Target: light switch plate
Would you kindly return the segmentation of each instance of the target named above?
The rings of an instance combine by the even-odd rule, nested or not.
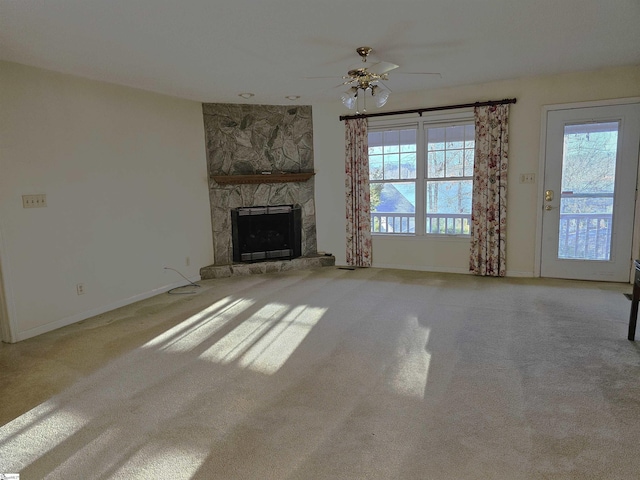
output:
[[[526,173],[520,175],[520,183],[525,184],[531,184],[535,183],[535,173]]]
[[[36,194],[34,195],[23,195],[22,198],[23,204],[23,208],[39,208],[47,206],[46,198],[46,194]]]

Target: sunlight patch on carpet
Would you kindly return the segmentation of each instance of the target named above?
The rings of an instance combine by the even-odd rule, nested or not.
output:
[[[298,347],[328,309],[304,306],[297,306],[283,318],[240,359],[239,363],[242,367],[268,374],[273,374],[281,368]]]
[[[430,332],[430,328],[421,325],[416,317],[410,317],[405,320],[405,325],[397,341],[397,346],[388,375],[388,384],[397,394],[423,399],[425,394],[431,357],[427,349]]]
[[[174,446],[163,443],[159,444],[152,442],[145,444],[117,471],[109,478],[140,478],[153,479],[176,478],[192,478],[207,458],[210,453],[208,449],[191,446],[184,441]]]
[[[289,306],[281,303],[274,302],[266,305],[261,308],[215,344],[202,353],[199,358],[225,364],[231,363],[236,360],[256,342],[289,308]]]
[[[122,443],[123,429],[110,426],[105,428],[93,439],[85,443],[70,455],[64,455],[64,460],[50,472],[52,477],[57,478],[72,478],[77,475],[77,471],[78,467],[84,464],[88,459],[92,459],[91,473],[98,479],[99,474],[106,475],[112,468],[112,459],[108,457],[108,453],[116,450],[122,451]],[[73,443],[73,438],[69,440]]]
[[[55,401],[50,400],[35,408],[4,426],[0,430],[0,446],[2,451],[12,451],[11,463],[15,465],[29,465],[34,459],[44,455],[48,452],[83,428],[90,421],[86,416],[60,408]]]
[[[233,297],[225,297],[148,342],[141,348],[160,348],[165,351],[176,352],[185,352],[191,350],[199,345],[226,324],[254,304],[254,300],[244,299],[233,299]]]
[[[327,309],[304,306],[291,307],[280,303],[270,303],[259,310],[214,345],[201,354],[199,358],[224,364],[235,362],[241,367],[264,373],[271,374],[280,369],[323,315]]]

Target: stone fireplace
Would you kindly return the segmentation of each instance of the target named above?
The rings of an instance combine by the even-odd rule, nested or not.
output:
[[[233,252],[232,211],[239,208],[290,205],[300,209],[300,248],[302,257],[314,256],[317,252],[314,192],[313,126],[310,106],[288,106],[221,104],[203,104],[203,108],[214,248],[214,265],[230,265],[234,263]]]

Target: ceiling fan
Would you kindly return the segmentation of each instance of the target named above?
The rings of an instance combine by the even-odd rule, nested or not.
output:
[[[367,60],[373,48],[366,46],[356,48],[356,51],[362,59],[363,66],[351,69],[341,78],[345,81],[341,84],[349,86],[348,90],[342,94],[341,99],[343,104],[350,109],[356,108],[358,101],[358,96],[361,92],[364,106],[362,110],[366,112],[366,95],[369,93],[377,107],[381,107],[387,102],[390,91],[382,82],[382,80],[388,80],[388,72],[399,67],[398,65],[387,62],[379,62],[372,64],[367,64]]]
[[[374,63],[366,63],[373,49],[367,46],[357,47],[356,51],[361,58],[363,65],[359,67],[350,69],[345,76],[342,77],[344,81],[341,85],[349,85],[348,90],[342,94],[341,99],[343,104],[348,108],[358,110],[358,97],[361,96],[362,100],[362,111],[366,113],[366,100],[368,96],[372,98],[374,103],[377,107],[381,107],[385,105],[390,95],[391,91],[383,82],[389,80],[389,72],[400,67],[397,65],[389,62],[381,61]],[[438,73],[429,73],[425,72],[418,74],[433,75],[441,75]]]
[[[370,54],[374,50],[370,47],[365,46],[363,47],[358,47],[355,51],[359,54],[364,65],[362,67],[349,70],[343,78],[345,80],[344,84],[353,84],[365,86],[372,82],[376,82],[380,80],[388,80],[388,72],[400,67],[398,65],[388,62],[381,61],[371,64],[367,64],[367,60]]]

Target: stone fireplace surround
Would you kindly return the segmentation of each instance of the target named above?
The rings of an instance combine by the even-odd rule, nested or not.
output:
[[[237,274],[259,273],[334,264],[336,258],[317,254],[314,190],[313,174],[306,181],[294,177],[283,181],[283,174],[313,173],[313,131],[311,106],[291,106],[224,104],[203,104],[203,109],[214,249],[214,265],[201,269],[201,276],[206,279]],[[248,265],[233,264],[231,221],[231,210],[240,207],[272,206],[286,204],[299,205],[301,209],[302,237],[302,257],[291,261],[266,262]],[[230,183],[214,180],[233,176],[235,181]],[[250,179],[250,183],[240,183],[244,177]],[[264,183],[256,175],[264,175]]]

